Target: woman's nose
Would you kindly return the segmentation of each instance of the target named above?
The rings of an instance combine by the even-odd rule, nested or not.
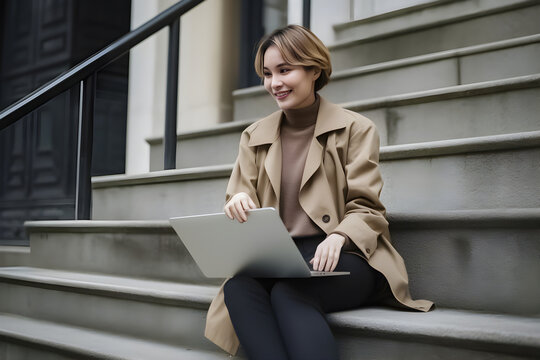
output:
[[[283,84],[279,76],[274,76],[272,79],[272,83],[271,85],[273,89],[275,89],[280,88]]]

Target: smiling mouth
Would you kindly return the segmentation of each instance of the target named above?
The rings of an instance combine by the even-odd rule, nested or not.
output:
[[[293,91],[291,90],[287,90],[289,91],[284,91],[275,93],[274,95],[278,101],[285,98]]]

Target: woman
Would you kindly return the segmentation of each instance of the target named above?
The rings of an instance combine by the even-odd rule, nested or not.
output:
[[[425,300],[412,300],[409,293],[407,275],[403,260],[391,245],[384,208],[379,199],[382,181],[378,166],[379,137],[375,126],[369,119],[330,103],[316,93],[329,81],[331,67],[328,49],[314,34],[301,26],[291,25],[274,32],[260,44],[255,61],[256,72],[263,78],[265,88],[276,101],[280,110],[248,127],[242,134],[237,160],[227,188],[225,212],[229,218],[242,222],[248,221],[249,210],[261,207],[273,207],[279,210],[280,216],[302,254],[316,271],[350,271],[350,276],[343,276],[301,279],[257,279],[238,275],[226,282],[210,306],[205,335],[228,352],[235,353],[240,342],[249,359],[338,359],[338,348],[325,317],[326,312],[347,310],[383,302],[427,312],[433,304]]]

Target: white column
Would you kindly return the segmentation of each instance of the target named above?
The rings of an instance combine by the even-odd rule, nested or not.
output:
[[[240,0],[207,0],[199,5],[181,18],[180,65],[179,101],[178,114],[178,131],[185,131],[197,130],[210,127],[220,123],[232,120],[233,107],[232,92],[236,87],[238,59],[240,12]],[[160,129],[164,126],[160,123]]]
[[[132,49],[130,54],[128,98],[128,112],[126,140],[126,174],[135,174],[149,172],[150,150],[145,138],[152,137],[155,119],[164,120],[165,91],[165,84],[167,61],[167,50],[168,28],[164,29]],[[132,0],[131,28],[134,29],[175,3],[175,0]]]
[[[288,16],[288,24],[293,24],[302,25],[303,19],[303,1],[301,0],[289,0],[288,3],[288,10],[287,8]]]

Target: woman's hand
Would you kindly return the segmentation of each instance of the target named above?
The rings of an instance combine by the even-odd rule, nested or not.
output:
[[[225,213],[231,220],[235,219],[242,223],[247,221],[247,211],[251,209],[255,209],[256,205],[249,196],[249,195],[243,192],[241,192],[234,195],[227,203],[224,208]]]
[[[338,263],[340,255],[341,249],[345,243],[346,240],[344,236],[336,233],[332,233],[323,241],[318,245],[313,259],[309,263],[313,265],[313,271],[325,271],[329,272],[334,271]]]

